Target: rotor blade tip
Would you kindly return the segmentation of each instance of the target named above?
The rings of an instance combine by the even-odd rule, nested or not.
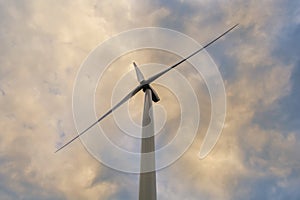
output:
[[[60,152],[59,151],[63,148],[62,147],[58,148],[54,153]]]

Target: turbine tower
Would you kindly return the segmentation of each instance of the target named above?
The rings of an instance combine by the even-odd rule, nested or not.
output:
[[[143,200],[147,199],[151,200],[155,200],[157,196],[156,187],[156,182],[155,161],[155,153],[151,154],[152,156],[148,158],[144,156],[147,153],[155,152],[154,124],[153,120],[153,113],[151,108],[152,106],[152,101],[157,102],[160,100],[156,92],[151,86],[147,85],[143,90],[145,94],[144,99],[144,106],[142,124],[142,130],[141,153],[140,169],[139,192],[139,200]],[[138,80],[141,85],[145,81],[142,73],[137,66],[135,62],[133,62]],[[149,168],[155,171],[145,172]]]
[[[155,159],[155,147],[154,126],[154,122],[150,120],[153,119],[152,105],[152,101],[156,103],[160,100],[159,96],[156,92],[150,85],[154,81],[172,69],[178,66],[182,63],[186,61],[193,56],[197,54],[206,48],[238,26],[238,23],[232,27],[204,46],[183,59],[173,65],[151,77],[145,80],[144,76],[134,61],[133,63],[136,73],[137,78],[139,85],[135,88],[123,98],[120,102],[115,105],[97,120],[84,130],[72,139],[55,151],[55,153],[59,151],[87,132],[91,128],[102,120],[140,91],[143,90],[144,94],[144,106],[142,124],[141,154],[140,167],[139,192],[139,200],[157,200],[156,182]],[[152,156],[148,157],[144,156],[146,153],[150,153],[153,152]],[[148,169],[154,169],[150,171]]]

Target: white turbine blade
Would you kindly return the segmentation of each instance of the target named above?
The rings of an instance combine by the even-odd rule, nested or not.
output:
[[[59,151],[71,143],[85,133],[91,128],[103,119],[113,112],[113,111],[126,102],[133,96],[142,89],[142,86],[138,86],[123,98],[119,103],[114,106],[108,111],[103,115],[95,122],[88,127],[83,131],[80,133],[75,137],[61,147],[55,151],[55,153]]]
[[[133,64],[136,72],[137,78],[137,80],[141,83],[144,79],[144,77],[142,73],[134,61]]]
[[[204,46],[200,49],[196,51],[187,57],[183,59],[177,63],[163,71],[158,73],[158,74],[155,75],[146,80],[147,83],[149,84],[158,78],[166,73],[172,69],[176,67],[198,53],[206,48],[225,35],[239,25],[237,24],[235,25],[219,36]]]

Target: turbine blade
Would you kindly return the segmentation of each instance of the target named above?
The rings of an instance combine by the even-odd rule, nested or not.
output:
[[[59,151],[71,143],[85,133],[91,128],[99,122],[110,114],[119,107],[126,102],[133,96],[141,90],[143,88],[140,86],[138,86],[128,94],[118,103],[114,106],[108,111],[103,115],[95,122],[88,127],[83,131],[80,133],[75,137],[65,144],[55,151],[55,153]]]
[[[149,85],[150,91],[151,89],[152,97],[152,101],[156,102],[155,103],[159,101],[160,101],[160,99],[156,91]]]
[[[137,78],[137,80],[141,83],[144,79],[144,77],[142,73],[134,61],[133,64],[136,72]]]
[[[180,61],[172,66],[161,72],[160,72],[157,74],[153,76],[146,80],[147,83],[149,84],[158,78],[166,73],[172,69],[176,67],[187,60],[193,56],[197,54],[201,51],[205,49],[219,39],[228,33],[236,27],[239,25],[237,24],[235,25],[210,42],[208,43],[204,46],[190,55]]]

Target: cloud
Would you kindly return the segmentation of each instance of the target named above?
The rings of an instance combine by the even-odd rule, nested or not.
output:
[[[225,127],[219,141],[211,154],[203,160],[198,160],[197,154],[207,127],[210,109],[205,107],[208,98],[201,98],[201,94],[208,94],[203,85],[197,86],[194,82],[197,77],[192,77],[190,70],[180,70],[183,74],[187,75],[198,92],[200,106],[207,115],[201,123],[199,135],[189,150],[174,165],[158,172],[158,196],[162,199],[253,199],[299,199],[299,150],[298,124],[291,122],[300,118],[288,101],[295,106],[296,93],[298,80],[294,73],[299,72],[298,46],[297,48],[298,35],[299,13],[297,0],[286,3],[279,1],[264,1],[260,2],[236,0],[228,2],[218,1],[127,1],[75,1],[0,1],[0,8],[0,99],[1,112],[0,157],[0,199],[119,199],[123,198],[132,199],[137,197],[138,176],[123,174],[102,166],[85,151],[80,142],[76,142],[62,152],[54,154],[54,149],[76,134],[72,118],[71,99],[73,86],[78,68],[89,52],[99,43],[113,35],[132,28],[148,26],[161,26],[183,32],[203,44],[234,23],[240,23],[240,28],[208,49],[214,60],[220,68],[225,81],[227,96],[227,117]],[[288,123],[292,128],[283,129],[284,123]],[[266,125],[280,121],[279,125]],[[170,123],[177,123],[176,117]],[[152,54],[148,59],[156,56]]]
[[[180,183],[169,183],[179,189],[182,182],[187,181],[189,186],[200,191],[204,194],[211,195],[210,199],[244,199],[246,195],[253,194],[249,199],[263,193],[258,187],[250,191],[247,179],[253,184],[269,184],[264,180],[268,180],[275,185],[290,176],[290,171],[298,171],[297,164],[293,160],[297,152],[296,147],[290,139],[295,137],[293,132],[289,133],[283,133],[278,130],[265,130],[261,127],[257,127],[252,120],[256,117],[255,113],[272,107],[281,99],[287,96],[291,91],[290,77],[296,65],[295,60],[287,64],[277,56],[273,54],[282,37],[283,29],[289,18],[288,14],[290,7],[286,6],[285,9],[279,10],[279,6],[284,6],[279,2],[263,2],[259,4],[254,2],[234,1],[225,6],[218,2],[222,5],[212,6],[218,11],[214,13],[222,13],[221,17],[207,21],[211,24],[223,24],[227,22],[238,21],[240,25],[239,33],[233,33],[236,41],[231,36],[223,42],[218,43],[209,50],[224,71],[228,67],[233,70],[234,75],[229,77],[226,81],[226,88],[228,96],[228,108],[226,125],[219,142],[210,156],[204,160],[196,161],[196,154],[202,141],[197,141],[181,160],[171,168],[179,177]],[[263,197],[274,198],[280,190],[281,194],[279,198],[289,197],[288,188],[272,187],[265,186],[270,190],[270,195]],[[196,36],[199,31],[197,26],[188,25],[188,19],[183,25],[188,33]],[[196,18],[199,22],[205,17],[200,14],[194,14],[198,17],[192,17],[190,21],[194,24]],[[248,153],[256,148],[266,149],[269,153],[256,151],[251,157]],[[257,159],[257,163],[249,165],[249,160]],[[198,193],[193,195],[189,193],[191,198],[197,199]],[[282,159],[275,164],[275,160],[278,156]],[[205,30],[201,30],[202,35],[206,35]],[[300,195],[294,191],[293,197]],[[263,173],[263,178],[257,175]],[[265,123],[262,118],[260,124]],[[176,165],[180,169],[173,169]],[[190,8],[191,12],[197,9]],[[175,9],[174,15],[179,11]],[[290,112],[289,109],[282,112]],[[227,57],[221,56],[225,53]],[[229,50],[224,52],[224,48]],[[218,57],[223,58],[218,61]],[[252,147],[247,148],[248,144]],[[289,163],[287,168],[286,163]]]
[[[82,150],[77,152],[58,154],[53,153],[59,142],[59,136],[63,133],[76,133],[72,121],[71,100],[72,86],[76,73],[74,66],[79,66],[90,49],[88,38],[95,38],[96,42],[99,38],[86,36],[85,30],[97,35],[92,26],[87,24],[92,17],[79,14],[80,21],[75,19],[80,8],[84,10],[88,5],[82,4],[72,7],[69,2],[65,2],[65,10],[60,10],[64,5],[47,2],[39,2],[29,1],[23,5],[21,1],[12,2],[2,3],[1,9],[6,16],[0,20],[4,26],[1,32],[1,52],[1,89],[6,93],[1,100],[2,115],[1,120],[1,167],[1,199],[72,199],[76,198],[83,199],[90,199],[99,194],[105,198],[114,191],[115,185],[108,183],[102,183],[90,188],[93,179],[98,172],[99,164]],[[78,21],[77,32],[72,34],[72,20]],[[85,25],[81,32],[79,27]],[[69,159],[77,157],[81,159]],[[75,44],[71,44],[74,40]]]

